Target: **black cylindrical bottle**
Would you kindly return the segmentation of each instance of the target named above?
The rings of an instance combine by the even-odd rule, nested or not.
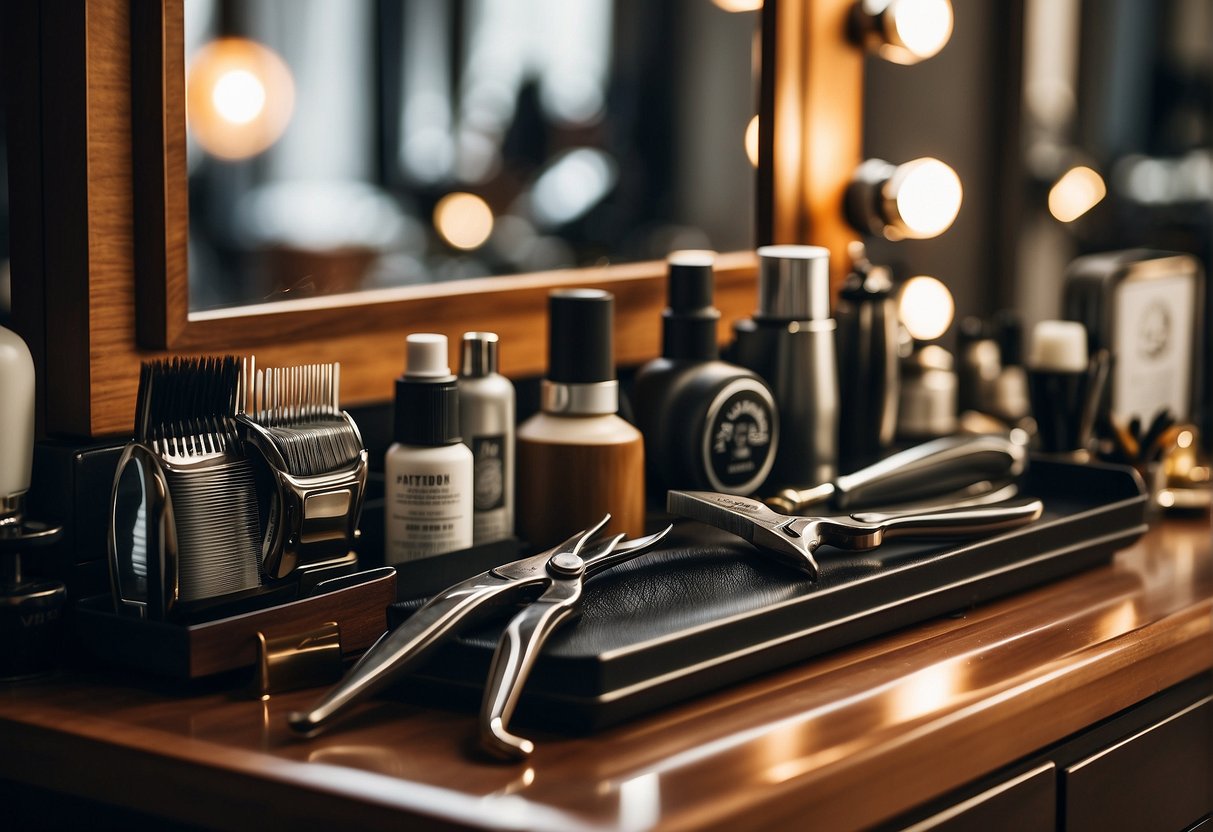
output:
[[[842,286],[837,313],[840,406],[839,431],[839,464],[842,471],[853,471],[879,458],[892,444],[897,421],[898,387],[898,324],[892,277],[887,268],[871,265],[860,242],[850,249],[854,267]]]
[[[646,472],[652,499],[663,503],[667,488],[705,489],[741,495],[753,493],[767,477],[775,460],[779,435],[777,407],[768,386],[756,373],[718,359],[717,324],[721,313],[712,306],[714,252],[684,251],[669,255],[668,307],[663,314],[663,355],[640,368],[635,381],[635,416],[645,440]]]

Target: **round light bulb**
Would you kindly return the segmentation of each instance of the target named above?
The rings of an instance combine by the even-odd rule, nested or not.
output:
[[[752,166],[757,168],[759,163],[759,116],[755,115],[749,122],[744,135],[744,145],[747,156]]]
[[[234,125],[247,124],[257,117],[264,109],[266,94],[264,86],[256,75],[245,69],[233,69],[222,75],[215,83],[211,96],[214,107],[219,116]]]
[[[1051,214],[1060,222],[1067,223],[1074,221],[1089,211],[1106,196],[1107,190],[1103,178],[1094,170],[1085,166],[1078,166],[1066,171],[1051,188],[1048,197],[1048,206]]]
[[[922,239],[938,236],[950,227],[958,214],[962,200],[962,187],[959,177],[949,166],[934,158],[921,158],[899,166],[885,186],[884,193],[890,208],[889,217],[890,226],[885,233],[892,239],[903,237]]]
[[[247,158],[265,150],[280,138],[290,121],[294,99],[294,84],[289,68],[274,51],[252,40],[232,37],[213,41],[200,48],[191,58],[187,75],[187,123],[189,132],[205,151],[216,157],[232,160]]]
[[[899,317],[909,333],[915,340],[930,341],[939,338],[947,331],[952,322],[954,314],[954,303],[951,292],[943,282],[931,276],[916,276],[907,281],[901,289],[899,304]]]
[[[763,7],[763,0],[713,0],[716,6],[727,12],[734,13],[757,11]]]
[[[881,52],[882,56],[899,63],[914,63],[934,56],[948,43],[953,27],[953,10],[949,0],[893,0],[885,12],[885,29],[892,46],[901,48]]]
[[[494,221],[493,212],[485,200],[476,195],[463,192],[452,192],[441,198],[435,207],[433,216],[435,228],[447,243],[456,248],[464,250],[472,250],[480,247],[487,241],[492,232]]]

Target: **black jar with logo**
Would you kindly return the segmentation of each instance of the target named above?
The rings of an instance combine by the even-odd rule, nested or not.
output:
[[[663,313],[663,354],[638,370],[635,383],[635,416],[644,438],[648,492],[663,505],[667,489],[702,489],[748,496],[760,487],[771,471],[778,448],[779,432],[777,407],[768,385],[754,372],[720,360],[717,339],[718,310],[713,307],[714,253],[706,251],[677,251],[668,257],[668,307]]]

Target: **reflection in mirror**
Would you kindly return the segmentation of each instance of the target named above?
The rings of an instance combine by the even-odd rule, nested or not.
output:
[[[1028,0],[1025,7],[1022,102],[1022,136],[1025,209],[1019,241],[1015,302],[1029,321],[1057,315],[1063,271],[1072,259],[1082,254],[1141,246],[1193,253],[1203,260],[1207,273],[1213,263],[1213,5],[1206,0],[1116,0],[1102,4],[1073,0]]]
[[[190,213],[190,312],[351,291],[663,257],[672,248],[751,249],[754,180],[756,89],[756,12],[732,12],[735,3],[586,0],[349,0],[339,3],[316,0],[185,0]]]

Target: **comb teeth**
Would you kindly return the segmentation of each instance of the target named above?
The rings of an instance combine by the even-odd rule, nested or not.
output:
[[[256,371],[254,385],[245,409],[253,419],[265,427],[294,426],[313,421],[335,420],[343,415],[339,407],[339,364],[335,363],[302,365],[282,368],[267,368]]]
[[[285,461],[288,473],[298,476],[311,476],[333,471],[352,463],[362,451],[362,443],[356,431],[339,406],[339,363],[328,363],[256,370],[254,383],[246,402],[247,412],[253,420],[264,427]]]
[[[143,362],[136,406],[136,437],[170,459],[194,460],[226,453],[237,446],[233,418],[236,412],[237,394],[241,384],[241,362],[232,356],[219,357],[181,358]]]

